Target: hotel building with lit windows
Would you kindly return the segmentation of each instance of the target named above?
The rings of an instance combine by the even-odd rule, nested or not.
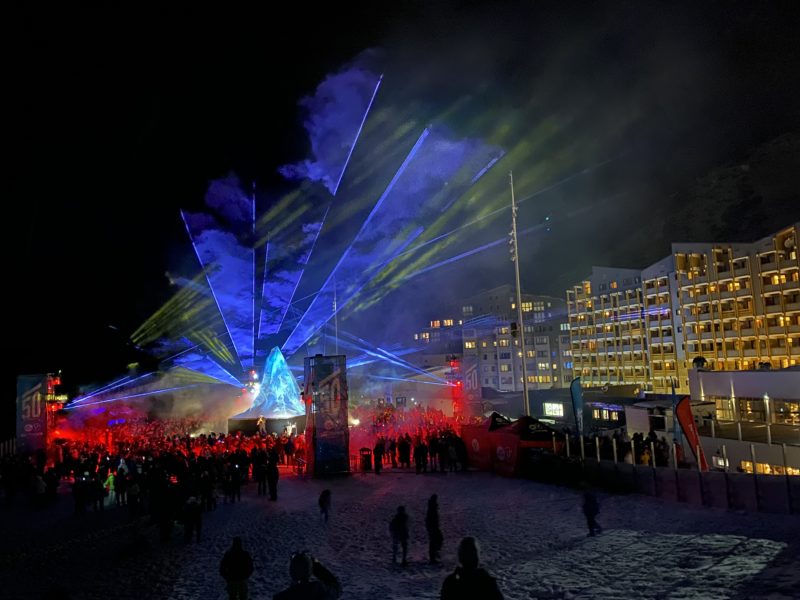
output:
[[[800,222],[751,244],[674,244],[673,249],[683,319],[686,332],[686,359],[688,363],[701,356],[710,368],[717,370],[746,370],[761,367],[779,369],[800,364],[800,267],[797,245]]]
[[[643,385],[643,390],[667,394],[674,386],[679,393],[689,392],[688,370],[699,356],[714,370],[780,369],[800,364],[800,266],[797,247],[800,224],[796,223],[753,243],[674,243],[671,255],[641,270],[594,267],[591,276],[566,292],[574,375],[580,376],[585,387],[627,384]]]
[[[641,271],[633,269],[593,267],[591,275],[572,289],[567,291],[568,320],[574,377],[581,376],[582,386],[597,387],[609,385],[638,384],[644,388],[649,382],[647,343],[647,337],[644,320],[644,303],[641,282]]]

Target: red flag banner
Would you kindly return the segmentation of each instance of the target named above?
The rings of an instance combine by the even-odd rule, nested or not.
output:
[[[708,465],[701,446],[697,429],[691,409],[690,398],[687,396],[681,399],[677,404],[675,410],[675,417],[678,421],[694,455],[702,471],[708,471]],[[699,448],[699,457],[697,455]]]

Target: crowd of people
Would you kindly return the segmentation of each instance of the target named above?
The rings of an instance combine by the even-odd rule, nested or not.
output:
[[[413,462],[416,473],[466,471],[468,464],[467,448],[457,431],[464,420],[460,418],[448,417],[440,410],[416,407],[408,411],[398,411],[391,405],[358,407],[353,412],[353,421],[359,425],[350,426],[350,441],[351,455],[371,453],[373,469],[379,474],[384,467],[390,466],[395,469],[410,469]]]
[[[158,523],[162,540],[169,539],[175,521],[183,521],[186,537],[200,539],[203,513],[215,509],[219,500],[234,503],[241,500],[241,486],[251,479],[258,483],[258,495],[277,501],[280,466],[290,467],[304,455],[304,437],[285,432],[281,435],[258,433],[254,435],[205,433],[195,434],[200,425],[189,418],[153,422],[128,421],[123,427],[115,427],[111,435],[92,440],[59,440],[48,453],[41,451],[29,456],[16,455],[3,458],[0,468],[0,488],[5,506],[10,506],[18,495],[25,495],[36,509],[55,502],[59,485],[63,480],[71,484],[75,514],[80,516],[91,510],[98,512],[111,507],[125,507],[134,518],[148,513]],[[111,444],[103,442],[104,437],[114,440]]]

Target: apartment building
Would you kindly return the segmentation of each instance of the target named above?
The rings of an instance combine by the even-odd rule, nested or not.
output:
[[[671,255],[641,270],[594,267],[591,276],[566,292],[574,375],[580,376],[585,387],[624,384],[641,384],[646,391],[666,393],[674,387],[680,394],[689,392],[688,371],[695,359],[702,358],[711,369],[728,371],[766,368],[778,369],[800,364],[800,266],[797,247],[800,224],[796,223],[753,243],[673,243]]]
[[[800,265],[797,247],[799,224],[795,224],[752,244],[673,244],[680,306],[684,322],[687,364],[701,356],[714,370],[744,370],[768,366],[775,369],[793,366],[800,362]]]
[[[644,297],[641,281],[641,271],[634,269],[593,267],[591,276],[567,292],[568,323],[574,376],[580,376],[584,387],[599,387],[607,385],[636,384],[645,389],[650,382],[647,346],[648,340],[644,315]]]
[[[642,270],[641,276],[644,303],[643,307],[649,372],[650,378],[647,389],[655,393],[670,393],[673,387],[677,392],[684,393],[688,392],[688,380],[684,342],[684,329],[682,320],[674,257],[671,255]]]
[[[505,285],[481,293],[466,300],[462,306],[464,371],[482,388],[492,388],[502,392],[523,391],[522,362],[523,358],[519,335],[513,335],[512,327],[517,325],[516,295],[513,286]],[[522,294],[523,329],[525,341],[525,360],[529,390],[567,387],[572,378],[572,362],[565,303],[562,299],[540,295]]]

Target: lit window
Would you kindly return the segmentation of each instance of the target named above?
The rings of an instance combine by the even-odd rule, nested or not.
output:
[[[471,316],[473,313],[473,309],[472,305],[466,305],[462,307],[462,314],[465,316]]]
[[[508,364],[501,364],[499,369],[501,373],[502,372],[510,372],[511,368],[512,367]]]
[[[496,343],[501,347],[509,347],[510,345],[510,341],[507,339],[501,339]]]
[[[612,281],[609,285],[610,288],[613,289],[617,289],[618,287],[618,285],[616,281]]]
[[[533,309],[533,303],[531,302],[523,302],[522,301],[521,306],[523,312],[531,312]]]
[[[438,320],[433,320],[435,321],[431,321],[430,324],[431,328],[437,328],[441,327],[441,322]]]
[[[465,341],[464,343],[464,347],[467,349],[475,349],[476,347],[476,342],[474,341]]]
[[[618,421],[619,419],[619,412],[617,411],[612,411],[611,410],[610,415],[612,421]]]
[[[447,319],[443,320],[443,325],[446,327],[450,327],[454,325],[454,321],[451,319]]]
[[[488,342],[486,341],[482,341],[481,343],[481,347],[484,348],[488,347]]]
[[[543,411],[545,416],[562,417],[564,416],[564,407],[562,403],[549,403],[545,402],[543,405]]]

